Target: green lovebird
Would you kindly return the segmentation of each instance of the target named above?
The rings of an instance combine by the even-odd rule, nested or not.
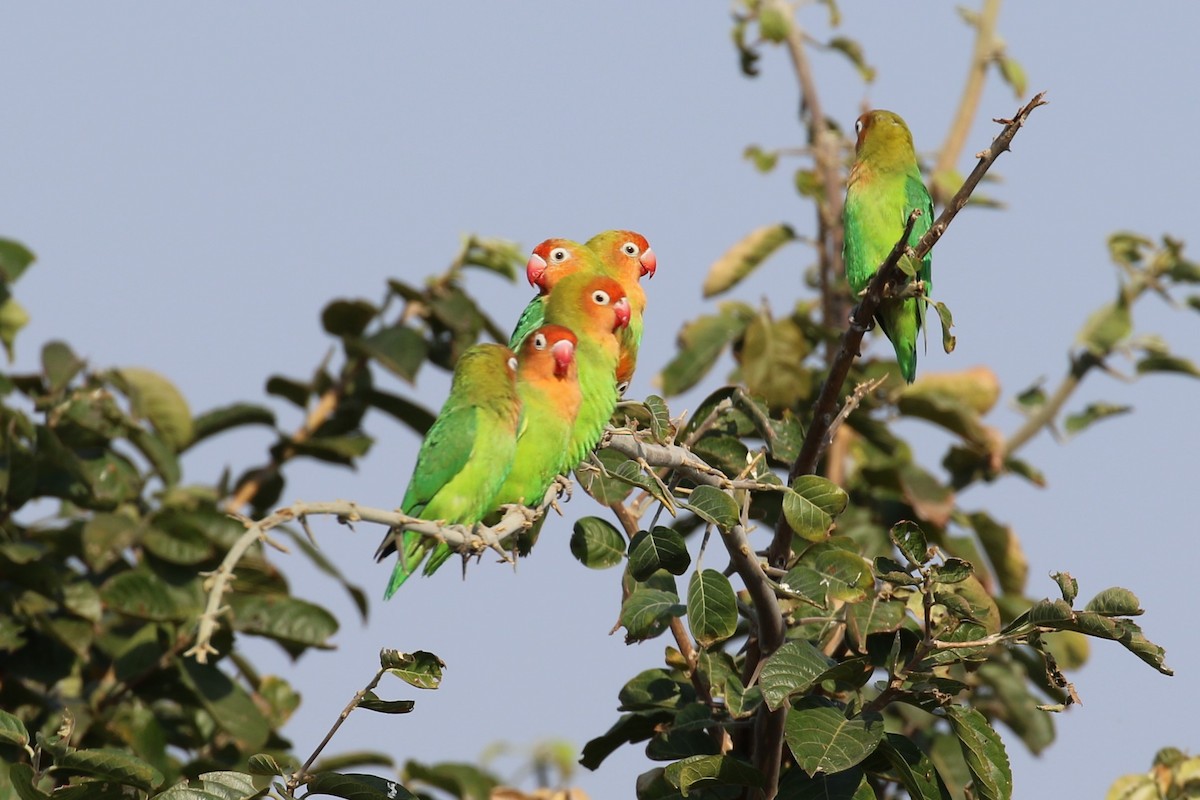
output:
[[[646,295],[639,282],[641,277],[655,274],[657,266],[656,256],[644,236],[636,232],[624,230],[609,230],[592,237],[581,249],[578,243],[565,239],[548,239],[534,248],[526,268],[528,281],[540,292],[525,308],[510,340],[510,347],[517,351],[526,336],[545,321],[545,306],[548,296],[563,277],[581,270],[612,277],[620,283],[630,303],[631,317],[629,326],[623,330],[620,339],[621,355],[617,373],[618,383],[627,384],[633,374],[642,334]]]
[[[569,468],[565,464],[571,436],[582,399],[575,353],[577,338],[573,332],[563,326],[545,325],[534,331],[526,338],[518,355],[517,390],[522,406],[522,416],[511,470],[492,502],[495,510],[484,519],[489,525],[499,521],[503,504],[539,505],[555,477]],[[528,555],[544,521],[544,515],[532,528],[518,535],[517,543],[520,555]]]
[[[576,355],[582,400],[571,435],[563,467],[564,471],[572,469],[589,453],[599,440],[617,402],[618,394],[615,376],[620,357],[619,332],[629,325],[630,305],[621,284],[613,278],[581,271],[562,278],[548,296],[545,311],[545,323],[563,326],[573,331],[578,340]]]
[[[575,353],[578,339],[572,331],[559,325],[543,325],[526,338],[518,355],[516,385],[522,408],[522,419],[517,435],[516,448],[509,473],[492,502],[493,507],[515,503],[538,506],[554,477],[564,471],[570,439],[582,399]]]
[[[455,366],[450,394],[421,445],[412,476],[400,507],[403,513],[417,518],[455,524],[472,524],[480,521],[489,510],[513,463],[522,410],[516,384],[517,360],[512,351],[500,344],[479,344],[466,349]],[[399,536],[401,553],[384,594],[388,600],[418,567],[428,551],[434,550],[423,572],[429,576],[447,560],[452,551],[444,542],[434,544],[416,532],[391,529],[385,537],[375,556],[380,561],[396,550]]]
[[[931,196],[922,181],[910,132],[903,120],[892,111],[872,110],[860,116],[855,125],[857,136],[855,160],[850,172],[844,209],[844,257],[847,281],[856,296],[865,289],[902,234],[912,209],[922,211],[907,242],[914,247],[934,221]],[[910,297],[902,300],[886,300],[877,311],[876,320],[893,345],[901,373],[910,384],[916,373],[916,345],[924,314],[924,304],[922,298]],[[920,273],[927,293],[931,290],[931,256],[926,254]]]

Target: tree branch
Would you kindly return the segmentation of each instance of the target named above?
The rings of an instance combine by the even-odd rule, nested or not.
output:
[[[902,277],[898,265],[901,257],[908,249],[905,245],[915,219],[915,212],[909,218],[905,231],[870,282],[854,315],[853,321],[842,337],[841,344],[814,407],[812,422],[806,434],[799,456],[789,472],[788,485],[802,474],[814,474],[829,429],[836,418],[840,392],[853,361],[859,354],[861,342],[870,321],[884,298],[885,287]],[[913,256],[919,260],[929,253],[957,214],[967,203],[971,194],[987,171],[1001,154],[1009,149],[1012,140],[1035,108],[1045,104],[1044,92],[1037,95],[1010,120],[1002,119],[994,120],[1006,125],[989,147],[979,153],[977,165],[947,206],[912,250]],[[768,553],[771,566],[783,566],[789,558],[793,532],[782,514]]]
[[[949,129],[932,172],[934,201],[939,204],[945,199],[941,196],[942,176],[952,174],[966,141],[972,122],[976,117],[988,67],[997,54],[996,29],[1001,0],[986,0],[976,23],[977,34],[966,81],[955,118]]]
[[[234,577],[234,569],[247,550],[258,541],[265,540],[268,530],[296,520],[303,522],[308,516],[333,515],[346,524],[363,521],[416,532],[447,545],[466,556],[479,554],[488,549],[495,551],[507,562],[513,561],[500,542],[506,538],[529,527],[557,497],[559,486],[557,482],[550,486],[541,504],[535,509],[515,505],[510,507],[498,523],[490,527],[440,524],[434,521],[423,520],[390,510],[361,506],[351,501],[318,502],[314,503],[297,502],[249,525],[228,552],[217,570],[209,574],[209,593],[205,609],[198,619],[195,643],[183,655],[195,657],[198,663],[207,663],[208,656],[219,653],[210,643],[219,626],[219,617],[228,609],[221,604],[223,596]]]

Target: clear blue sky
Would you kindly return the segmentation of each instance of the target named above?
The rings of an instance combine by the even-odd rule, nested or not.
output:
[[[40,259],[16,289],[34,320],[18,341],[18,368],[33,368],[45,340],[65,338],[96,367],[142,365],[169,375],[198,410],[242,399],[260,400],[268,374],[308,375],[327,350],[318,311],[333,296],[378,298],[389,275],[415,280],[444,267],[464,232],[508,237],[528,247],[553,234],[581,239],[610,226],[641,229],[659,256],[635,397],[648,393],[682,322],[707,308],[697,290],[708,264],[755,225],[782,220],[811,235],[813,211],[791,191],[790,168],[762,177],[740,157],[745,145],[798,146],[795,81],[783,52],[767,51],[758,80],[741,77],[730,41],[728,6],[680,2],[399,4],[8,4],[0,60],[0,234],[28,243]],[[1200,5],[1129,7],[1063,2],[1008,4],[1000,28],[1035,89],[1051,98],[995,168],[1004,182],[987,188],[1008,210],[964,212],[935,251],[936,294],[954,310],[959,347],[951,357],[931,348],[922,370],[994,366],[1009,398],[1041,376],[1055,382],[1066,368],[1065,349],[1088,312],[1115,293],[1104,237],[1116,228],[1195,239],[1197,163],[1191,133],[1200,128],[1193,55]],[[1177,678],[1160,677],[1117,645],[1095,642],[1090,665],[1072,676],[1085,704],[1057,718],[1059,740],[1042,759],[1030,758],[1010,735],[1017,796],[1099,796],[1119,774],[1143,770],[1162,744],[1200,751],[1194,722],[1200,649],[1191,624],[1197,524],[1192,508],[1200,383],[1170,376],[1129,385],[1104,376],[1090,380],[1073,407],[1095,400],[1134,404],[1136,413],[1104,423],[1064,446],[1043,435],[1024,452],[1050,480],[1044,491],[1010,478],[960,498],[1016,526],[1031,562],[1031,594],[1052,593],[1048,572],[1066,568],[1079,579],[1084,599],[1111,585],[1126,585],[1142,599],[1148,637],[1165,646]],[[634,672],[661,664],[662,641],[629,648],[608,632],[618,612],[617,574],[588,572],[568,556],[565,524],[556,524],[517,574],[488,562],[459,582],[451,569],[410,585],[364,627],[327,581],[295,568],[296,592],[330,605],[344,622],[336,652],[312,654],[294,665],[256,647],[305,694],[289,733],[300,752],[314,745],[349,697],[371,675],[380,646],[436,651],[449,665],[443,689],[419,694],[397,684],[384,692],[419,700],[414,715],[353,715],[333,749],[380,748],[402,759],[471,761],[497,739],[522,747],[554,735],[582,744],[615,721],[616,691]],[[840,56],[812,53],[826,113],[849,125],[864,101],[905,115],[921,150],[939,147],[960,93],[972,37],[949,2],[883,15],[876,4],[844,4],[844,33],[860,40],[880,77],[866,88]],[[378,416],[369,422],[378,442],[357,473],[296,463],[288,472],[287,500],[352,498],[366,505],[397,506],[416,454],[416,438]],[[316,525],[326,551],[376,598],[390,569],[371,562],[380,531]],[[796,245],[763,267],[737,296],[782,310],[806,292],[799,277],[812,254]],[[217,439],[186,460],[186,479],[202,483],[260,461],[271,438],[261,433]],[[1138,331],[1162,334],[1184,355],[1200,359],[1196,316],[1150,299],[1136,309]],[[577,782],[595,797],[631,796],[633,778],[651,764],[632,746]],[[993,77],[960,167],[996,133],[989,117],[1012,115],[1018,101]],[[479,273],[470,285],[500,320],[514,320],[528,290]],[[425,370],[416,395],[436,409],[447,381]],[[808,6],[800,19],[824,36],[825,12]],[[1011,432],[1019,417],[1003,406],[988,421]],[[599,512],[581,496],[568,507],[571,515]],[[280,404],[280,424],[291,430],[299,420]]]

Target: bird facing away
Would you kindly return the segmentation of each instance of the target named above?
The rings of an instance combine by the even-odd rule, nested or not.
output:
[[[646,297],[638,280],[647,275],[653,277],[657,268],[657,259],[647,240],[639,233],[623,230],[609,230],[596,235],[582,246],[591,253],[581,251],[578,243],[565,239],[548,239],[535,247],[527,265],[527,278],[540,292],[525,308],[510,340],[510,346],[519,350],[520,343],[530,332],[544,322],[545,306],[548,296],[563,277],[576,271],[585,270],[615,278],[623,287],[631,307],[631,321],[620,337],[621,361],[617,373],[617,381],[625,385],[632,377],[641,340]]]
[[[934,221],[931,196],[922,181],[910,131],[899,116],[890,111],[874,110],[862,114],[854,124],[857,135],[855,161],[850,171],[844,208],[844,257],[847,280],[855,297],[865,289],[903,233],[910,213],[915,209],[921,210],[922,216],[916,220],[907,244],[914,247]],[[924,299],[916,297],[885,299],[876,313],[876,320],[893,345],[900,370],[906,381],[912,383],[916,373],[916,345],[924,314]],[[925,254],[920,272],[927,294],[931,289],[931,255]]]
[[[422,519],[455,524],[476,524],[493,506],[493,500],[508,474],[514,458],[521,408],[516,383],[517,360],[512,351],[500,344],[479,344],[466,349],[456,364],[448,397],[421,445],[414,470],[401,505],[402,513]],[[421,563],[428,551],[433,550],[423,574],[433,574],[452,552],[444,542],[434,543],[415,532],[391,529],[385,537],[375,556],[380,561],[396,550],[399,536],[400,555],[384,595],[388,600]]]
[[[589,453],[599,440],[619,398],[615,378],[620,352],[617,334],[629,324],[630,306],[621,284],[612,277],[585,272],[576,272],[561,279],[549,295],[545,311],[545,323],[564,326],[574,332],[578,340],[576,355],[582,400],[567,448],[567,456],[563,464],[564,470],[572,469]]]

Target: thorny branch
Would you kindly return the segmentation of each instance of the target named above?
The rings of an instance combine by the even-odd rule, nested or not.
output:
[[[512,558],[501,543],[504,539],[529,527],[557,498],[561,483],[555,482],[548,490],[540,506],[536,509],[511,505],[498,524],[489,527],[481,526],[446,525],[419,519],[391,510],[361,506],[351,501],[341,501],[312,503],[298,502],[279,510],[256,522],[249,522],[246,530],[233,545],[217,569],[208,575],[208,598],[205,609],[199,617],[195,642],[183,655],[195,657],[199,663],[207,663],[208,656],[218,652],[210,643],[219,626],[219,618],[227,609],[222,604],[223,595],[234,577],[234,569],[249,548],[259,541],[268,541],[267,534],[271,529],[297,520],[307,528],[307,517],[330,514],[346,524],[362,521],[413,531],[447,544],[465,557],[477,556],[490,549],[498,553],[503,560],[511,562]]]

